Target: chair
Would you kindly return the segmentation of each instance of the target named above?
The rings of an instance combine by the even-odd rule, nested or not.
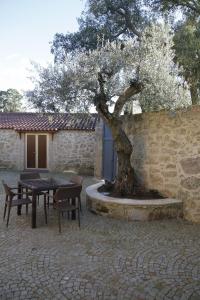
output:
[[[30,198],[28,197],[28,193],[24,192],[20,193],[18,193],[18,188],[12,188],[7,185],[3,180],[2,182],[6,195],[4,209],[3,219],[5,219],[7,210],[8,207],[7,222],[6,224],[8,228],[11,208],[14,206],[22,205],[26,205],[26,215],[28,212],[28,204],[31,204],[32,202]],[[17,190],[17,192],[14,192],[14,190]],[[14,198],[18,197],[17,198],[17,199]]]
[[[70,182],[72,182],[79,186],[81,186],[81,190],[82,192],[83,177],[78,175],[76,175],[70,178]],[[79,200],[80,211],[82,212],[81,200],[81,196],[80,195],[78,202]]]
[[[25,173],[21,173],[20,176],[20,180],[24,180],[35,179],[41,179],[40,174],[36,172],[23,172]],[[38,195],[38,205],[39,203],[39,196],[47,194],[47,198],[48,197],[49,191],[45,191],[47,192],[40,192]],[[49,197],[48,199],[48,204],[49,202]],[[26,191],[27,192],[28,192],[27,188]]]
[[[41,179],[40,174],[36,172],[24,172],[20,174],[20,180],[26,180],[37,179]],[[38,195],[38,205],[39,203],[39,198],[40,196],[44,196],[44,205],[45,221],[47,225],[47,213],[46,208],[47,204],[46,197],[47,196],[49,202],[49,191],[45,191],[43,192],[39,192]],[[31,193],[27,191],[29,190],[28,189],[26,189],[26,192]]]
[[[61,214],[63,215],[64,212],[67,212],[69,219],[69,213],[74,211],[76,212],[77,210],[78,224],[80,229],[80,207],[79,202],[81,190],[81,186],[74,186],[72,187],[65,187],[57,189],[57,190],[54,196],[54,208],[58,210],[58,217],[59,231],[61,234]]]
[[[25,173],[21,173],[20,176],[20,180],[24,180],[35,179],[40,179],[41,178],[39,173],[33,172],[23,172]]]

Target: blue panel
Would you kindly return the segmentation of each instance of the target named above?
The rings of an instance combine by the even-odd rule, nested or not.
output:
[[[111,132],[108,126],[104,124],[104,128],[103,147],[103,175],[104,179],[108,181],[112,181],[115,179],[116,173],[116,167],[117,157],[116,152],[114,148],[114,144]]]

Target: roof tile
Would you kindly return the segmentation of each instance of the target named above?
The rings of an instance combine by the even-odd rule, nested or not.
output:
[[[21,113],[17,112],[13,113],[8,113],[0,112],[0,129],[13,129],[17,131],[47,131],[70,130],[81,130],[94,131],[96,126],[97,118],[97,114],[81,114],[75,113],[77,114],[59,113]]]

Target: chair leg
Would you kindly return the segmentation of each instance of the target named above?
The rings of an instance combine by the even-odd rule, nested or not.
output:
[[[82,207],[81,202],[81,198],[80,196],[78,200],[79,202],[79,207],[82,214]]]
[[[78,223],[80,229],[80,215],[79,206],[77,210],[78,218]]]
[[[8,195],[6,195],[5,202],[4,210],[3,219],[5,219],[7,208],[8,199]]]
[[[61,233],[61,224],[60,211],[58,209],[58,219],[59,229],[59,233]]]
[[[45,221],[46,225],[47,223],[47,216],[46,203],[46,195],[44,195],[44,207]]]
[[[47,198],[48,210],[50,205],[49,200],[49,189],[47,192]]]
[[[10,215],[11,206],[9,205],[8,210],[7,221],[7,225],[6,223],[7,227],[8,227]]]
[[[39,194],[38,197],[37,201],[38,199],[38,206],[39,204]]]
[[[6,213],[7,209],[7,203],[5,202],[4,210],[3,219],[5,220]]]
[[[28,204],[26,204],[26,216],[28,213]]]
[[[6,199],[4,207],[3,219],[5,220],[7,207],[8,196],[6,194]]]

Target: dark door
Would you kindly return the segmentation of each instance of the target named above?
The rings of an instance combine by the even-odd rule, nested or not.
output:
[[[103,178],[108,181],[112,181],[115,179],[116,173],[117,156],[116,153],[114,146],[114,143],[111,132],[108,126],[104,124],[103,137]]]
[[[47,136],[45,135],[38,135],[38,168],[47,168]]]
[[[47,168],[47,135],[43,134],[28,134],[27,137],[27,168]]]
[[[34,135],[27,135],[27,168],[36,168],[36,136]]]

